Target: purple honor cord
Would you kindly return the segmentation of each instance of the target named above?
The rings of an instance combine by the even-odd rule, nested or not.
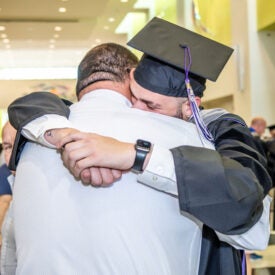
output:
[[[185,81],[187,92],[188,97],[190,105],[195,122],[196,125],[199,132],[200,136],[204,136],[208,141],[214,142],[214,139],[212,135],[208,130],[206,126],[201,117],[199,108],[196,102],[194,93],[192,87],[190,83],[189,76],[188,76],[192,62],[191,57],[190,50],[188,46],[180,45],[184,50],[184,63],[185,77]]]
[[[200,116],[200,111],[196,102],[194,93],[188,76],[190,69],[192,61],[189,47],[184,45],[180,45],[184,50],[184,63],[185,77],[185,81],[187,92],[188,97],[190,104],[195,123],[199,132],[200,136],[203,136],[208,140],[213,143],[214,143],[214,139],[212,135],[208,130],[205,124],[202,119],[201,114]],[[242,251],[242,275],[246,275],[246,260],[245,253],[246,252]],[[187,58],[185,57],[188,57],[188,65],[187,62]]]

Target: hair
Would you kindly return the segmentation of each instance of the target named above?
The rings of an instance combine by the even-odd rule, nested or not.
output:
[[[251,122],[252,127],[254,124],[254,126],[257,125],[261,125],[266,124],[266,120],[262,117],[254,117]]]
[[[131,51],[124,47],[118,44],[112,43],[105,43],[91,49],[85,56],[80,63],[78,67],[78,77],[76,87],[76,94],[78,95],[85,88],[91,84],[100,81],[105,81],[107,80],[117,82],[123,82],[129,77],[129,73],[131,69],[137,66],[138,59]]]

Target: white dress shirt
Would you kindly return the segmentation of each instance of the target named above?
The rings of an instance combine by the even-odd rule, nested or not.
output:
[[[192,275],[197,273],[200,253],[201,233],[201,223],[187,214],[183,216],[179,211],[177,198],[137,182],[135,174],[130,172],[126,174],[109,188],[96,188],[84,185],[73,177],[63,165],[58,152],[33,143],[27,143],[18,166],[14,190],[14,205],[15,235],[17,246],[18,261],[17,274],[27,275],[31,274],[72,275],[102,274],[121,275],[143,274],[174,275],[181,274]],[[202,146],[195,125],[173,118],[129,108],[129,102],[118,93],[107,90],[97,90],[85,95],[79,102],[70,106],[71,114],[69,119],[74,126],[80,130],[114,137],[122,141],[135,142],[137,138],[147,139],[165,149],[185,144],[196,146]]]

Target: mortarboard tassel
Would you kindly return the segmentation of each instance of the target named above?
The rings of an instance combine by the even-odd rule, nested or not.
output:
[[[201,117],[199,108],[196,102],[194,93],[188,76],[192,61],[191,60],[191,56],[189,47],[184,45],[180,45],[184,50],[185,51],[184,58],[185,82],[187,91],[187,93],[190,105],[195,122],[196,125],[200,135],[205,137],[208,141],[214,142],[214,139],[212,135],[208,130],[206,126]],[[187,62],[187,58],[185,57],[188,57],[188,65]]]

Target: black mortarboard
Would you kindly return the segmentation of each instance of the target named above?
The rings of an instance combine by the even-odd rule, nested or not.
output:
[[[275,129],[275,124],[268,126],[267,128],[271,131]]]
[[[189,72],[189,79],[195,95],[202,96],[202,93],[205,88],[205,79],[216,81],[220,73],[234,50],[229,47],[184,28],[159,18],[155,17],[135,36],[126,44],[145,53],[135,71],[134,76],[137,83],[143,87],[152,91],[166,95],[175,96],[186,96],[184,66],[185,62],[190,57],[191,65]],[[190,56],[186,56],[187,51],[184,50],[184,47],[188,47]]]
[[[25,96],[19,98],[14,101],[9,105],[8,110],[9,121],[11,124],[17,131],[10,160],[9,165],[9,169],[15,170],[19,160],[20,156],[25,145],[28,140],[22,135],[21,136],[22,129],[24,126],[33,120],[44,115],[51,114],[56,114],[62,116],[69,117],[70,110],[68,106],[72,104],[70,101],[61,99],[57,95],[47,92],[42,91],[40,92],[34,92]]]

